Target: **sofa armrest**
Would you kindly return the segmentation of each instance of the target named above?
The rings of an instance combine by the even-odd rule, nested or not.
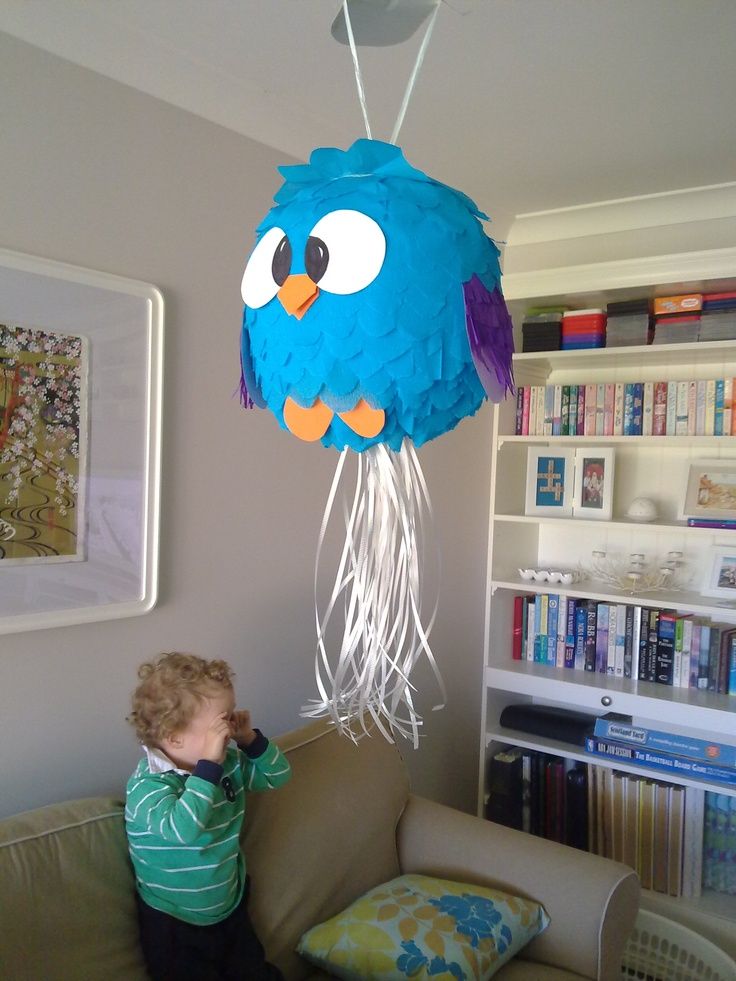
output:
[[[542,902],[550,917],[550,927],[524,949],[523,958],[558,967],[598,981],[620,980],[620,964],[624,945],[638,911],[640,886],[636,874],[627,866],[560,844],[528,835],[413,795],[409,799],[396,831],[401,873],[431,874],[459,881],[489,885]]]

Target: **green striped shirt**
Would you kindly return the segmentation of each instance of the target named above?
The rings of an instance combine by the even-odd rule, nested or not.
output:
[[[150,906],[193,924],[208,925],[221,921],[230,914],[241,900],[245,881],[245,863],[239,841],[245,810],[246,792],[279,787],[289,780],[290,765],[278,748],[260,735],[252,748],[262,752],[254,758],[239,749],[228,748],[221,770],[223,782],[230,781],[230,793],[226,794],[223,784],[172,768],[160,772],[160,758],[150,752],[142,759],[128,782],[125,817],[129,848],[140,896]],[[206,772],[220,774],[218,764],[209,764]]]

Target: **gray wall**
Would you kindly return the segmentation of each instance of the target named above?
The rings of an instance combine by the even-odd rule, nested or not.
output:
[[[121,791],[139,752],[124,718],[138,663],[164,649],[183,649],[228,659],[237,671],[237,698],[271,734],[300,725],[299,707],[314,694],[312,580],[317,534],[337,455],[305,444],[280,431],[267,412],[244,412],[232,396],[238,378],[239,282],[255,226],[280,183],[275,166],[287,162],[273,150],[0,34],[0,132],[2,136],[2,176],[0,180],[0,246],[154,283],[165,293],[166,311],[160,601],[151,614],[124,620],[0,636],[0,813],[6,814],[61,799]],[[416,791],[470,810],[475,807],[480,699],[487,506],[489,409],[421,452],[434,505],[443,558],[441,606],[433,644],[450,692],[447,710],[433,714],[428,671],[418,673],[426,682],[427,735],[419,751],[405,750]]]

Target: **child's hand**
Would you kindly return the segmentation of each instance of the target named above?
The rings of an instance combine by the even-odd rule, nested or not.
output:
[[[235,710],[230,718],[230,728],[232,738],[240,745],[248,747],[255,740],[257,735],[252,727],[251,720],[251,713],[247,710]]]
[[[204,737],[203,754],[202,758],[220,764],[224,761],[227,747],[231,737],[229,718],[224,713],[214,718],[210,724]]]

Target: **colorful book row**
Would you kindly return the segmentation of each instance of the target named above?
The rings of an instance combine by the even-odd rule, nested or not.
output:
[[[515,435],[539,436],[639,436],[644,435],[723,436],[736,435],[736,414],[733,410],[734,378],[704,380],[521,386],[517,390]]]
[[[506,826],[568,844],[629,865],[639,874],[643,887],[674,896],[696,897],[700,895],[703,870],[705,794],[703,790],[619,772],[609,767],[581,763],[526,749],[508,747],[497,752],[489,762],[487,817]]]
[[[736,770],[732,767],[723,767],[703,761],[675,755],[659,750],[599,738],[592,736],[586,738],[585,748],[586,752],[607,759],[655,770],[672,775],[721,784],[736,789]]]
[[[513,610],[512,658],[564,668],[582,670],[617,677],[648,681],[676,687],[692,688],[736,696],[736,627],[730,624],[711,623],[707,618],[632,604],[611,603],[544,593],[515,595]]]

